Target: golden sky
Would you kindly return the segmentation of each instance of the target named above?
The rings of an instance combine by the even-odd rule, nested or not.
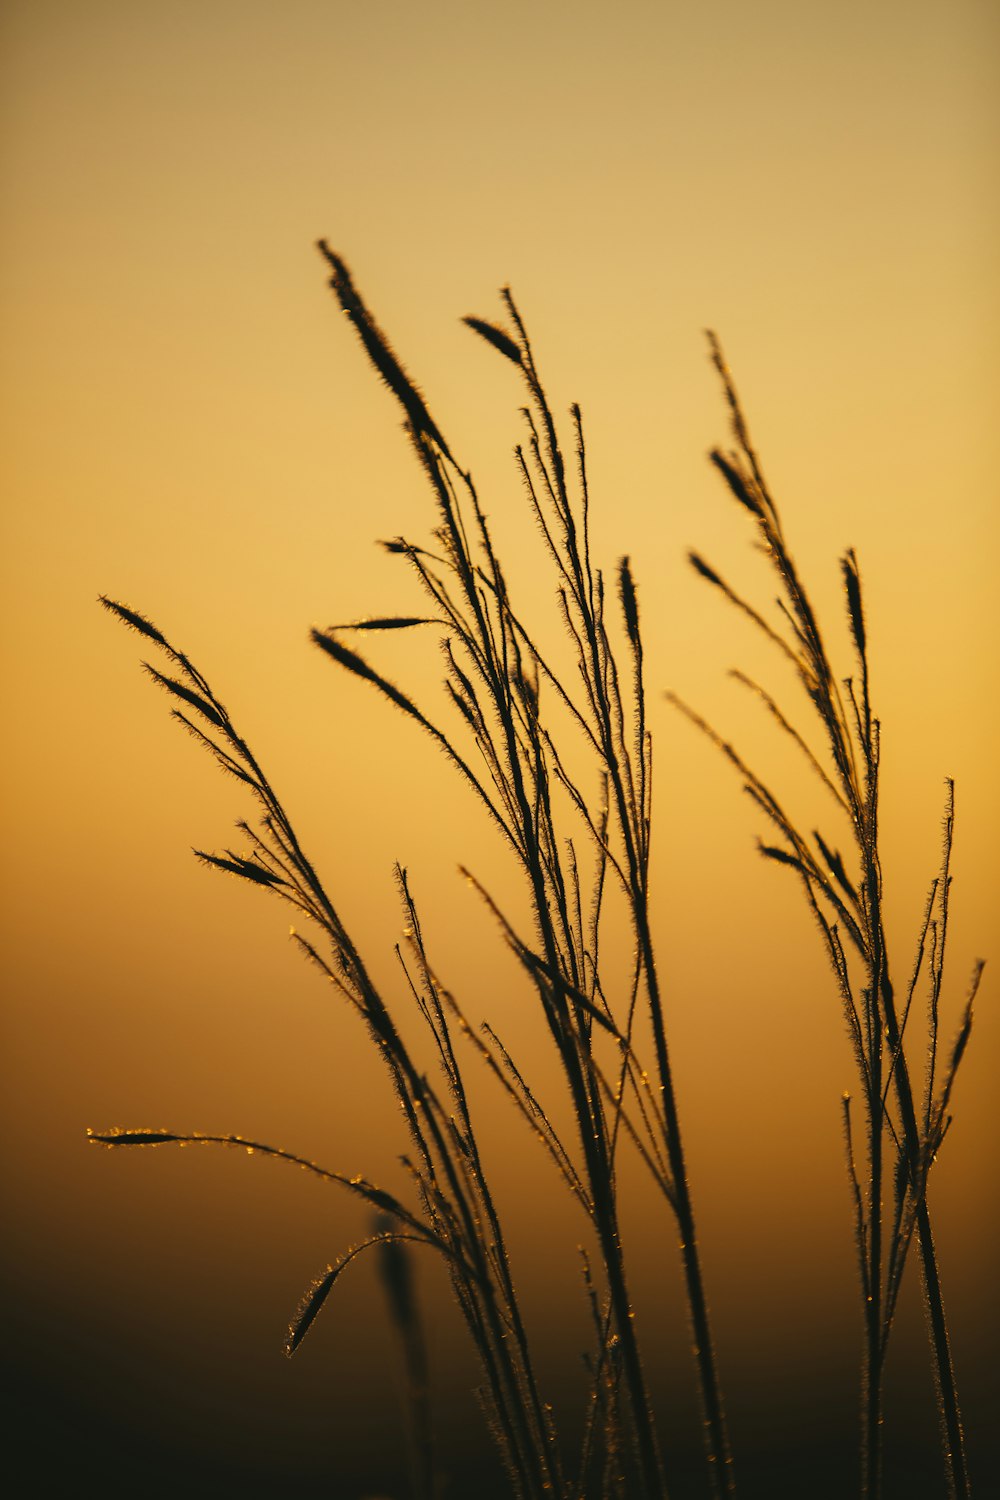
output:
[[[987,0],[600,4],[185,0],[172,4],[9,0],[0,14],[5,673],[6,1271],[28,1405],[75,1410],[86,1452],[124,1455],[105,1493],[131,1495],[144,1463],[207,1451],[230,1478],[242,1462],[310,1484],[336,1452],[346,1496],[393,1475],[371,1472],[380,1421],[397,1430],[394,1354],[368,1272],[291,1367],[276,1352],[302,1286],[365,1227],[354,1210],[291,1174],[211,1152],[110,1157],[85,1147],[86,1126],[147,1125],[256,1134],[345,1170],[395,1182],[404,1134],[363,1036],[294,956],[278,906],[196,867],[189,846],[221,848],[246,807],[178,733],[136,665],[144,653],[95,606],[100,591],[142,608],[201,665],[259,752],[379,975],[389,976],[401,923],[390,871],[409,866],[440,966],[475,1016],[500,1016],[526,1049],[536,1045],[491,924],[454,871],[460,861],[502,883],[503,863],[436,752],[307,644],[307,628],[400,609],[413,593],[376,538],[428,535],[432,511],[398,416],[333,304],[313,241],[324,235],[343,254],[464,464],[471,465],[518,582],[544,625],[551,591],[511,463],[521,396],[508,368],[458,323],[462,315],[498,316],[497,287],[513,286],[556,409],[580,401],[589,436],[595,550],[607,567],[628,551],[639,583],[657,764],[656,894],[678,1082],[735,1437],[764,1452],[790,1416],[829,1407],[830,1444],[853,1442],[858,1319],[838,1099],[855,1082],[837,1004],[796,891],[753,852],[758,823],[729,769],[669,710],[659,690],[675,687],[769,770],[788,758],[724,670],[749,664],[802,707],[743,625],[685,567],[692,545],[768,603],[767,577],[704,454],[728,432],[701,330],[715,327],[728,351],[794,550],[848,670],[836,559],[851,544],[860,553],[884,746],[884,864],[897,972],[907,971],[925,889],[937,866],[944,776],[958,783],[948,1036],[975,957],[998,958],[997,644],[998,12]],[[986,1287],[996,1256],[996,981],[989,967],[951,1131],[932,1188],[973,1461],[985,1466]],[[484,1087],[483,1103],[552,1380],[579,1314],[573,1215]],[[676,1265],[636,1214],[636,1279],[669,1349],[684,1361]],[[924,1356],[915,1294],[898,1337],[896,1431],[933,1443],[927,1393],[902,1378]],[[465,1412],[462,1334],[432,1276],[441,1398]],[[433,706],[439,663],[432,644],[382,647],[380,660]],[[686,1411],[686,1377],[666,1363],[656,1377]],[[538,1244],[538,1206],[552,1213],[552,1241]],[[813,786],[794,780],[808,822]]]

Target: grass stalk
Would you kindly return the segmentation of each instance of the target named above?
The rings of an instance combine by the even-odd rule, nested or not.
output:
[[[592,567],[588,528],[589,496],[580,409],[573,408],[580,501],[575,506],[556,426],[523,321],[509,290],[502,293],[512,332],[475,317],[465,322],[519,369],[527,390],[527,444],[516,451],[525,493],[556,570],[562,614],[576,648],[585,701],[578,705],[545,660],[515,612],[471,475],[464,471],[366,306],[341,258],[321,244],[340,306],[356,324],[364,349],[403,407],[416,453],[437,497],[442,552],[435,556],[401,539],[391,547],[409,558],[448,631],[449,692],[489,769],[489,784],[475,777],[447,734],[416,710],[408,710],[462,764],[523,867],[534,910],[537,951],[520,942],[515,949],[535,982],[577,1117],[589,1201],[607,1278],[644,1493],[661,1493],[660,1461],[630,1301],[618,1223],[614,1171],[618,1115],[609,1132],[590,1036],[598,969],[596,951],[588,953],[572,913],[571,890],[579,891],[579,866],[562,861],[553,800],[554,782],[567,792],[599,845],[599,883],[609,863],[620,878],[641,957],[644,989],[654,1032],[672,1207],[679,1215],[684,1266],[705,1409],[713,1494],[732,1494],[732,1472],[712,1345],[647,909],[650,739],[646,729],[638,609],[627,558],[619,566],[619,592],[632,665],[632,731],[627,730],[622,675],[606,629],[604,577]],[[541,681],[552,686],[589,743],[611,795],[620,847],[616,856],[586,810],[588,801],[571,779],[537,701]],[[330,632],[318,642],[401,707],[400,694],[366,665],[355,666]],[[633,1059],[625,1056],[625,1076],[632,1078]]]
[[[792,664],[826,744],[828,771],[767,692],[740,672],[733,675],[756,693],[803,754],[848,819],[858,874],[852,877],[837,849],[817,832],[809,839],[795,824],[773,792],[731,746],[685,705],[673,700],[732,762],[749,793],[781,838],[781,845],[760,844],[762,854],[796,871],[820,931],[844,1007],[866,1106],[866,1191],[860,1189],[850,1125],[849,1098],[845,1097],[846,1144],[858,1243],[865,1330],[862,1387],[862,1495],[875,1500],[882,1494],[882,1380],[895,1306],[912,1237],[918,1238],[949,1497],[967,1500],[969,1488],[960,1414],[926,1193],[927,1177],[951,1118],[946,1114],[955,1073],[971,1028],[972,1006],[983,965],[977,964],[959,1038],[942,1087],[935,1093],[939,1001],[943,975],[953,814],[953,787],[949,781],[942,874],[931,888],[903,1019],[898,1016],[885,939],[879,829],[880,722],[872,711],[866,627],[859,570],[853,550],[843,555],[841,570],[858,675],[837,683],[826,652],[815,613],[788,551],[778,513],[751,442],[743,411],[717,341],[709,334],[712,355],[729,406],[736,448],[727,455],[716,449],[710,457],[734,498],[753,519],[780,586],[779,606],[785,630],[776,629],[695,553],[690,557],[696,572],[742,612]],[[914,1104],[906,1024],[929,937],[931,945],[928,1083],[922,1121]],[[890,1213],[883,1204],[885,1156],[895,1161],[895,1209]],[[861,963],[860,983],[854,981],[841,933]]]
[[[479,889],[537,997],[572,1106],[576,1146],[562,1139],[526,1075],[491,1026],[475,1038],[458,1004],[434,974],[406,873],[396,869],[409,940],[397,950],[409,999],[421,1017],[446,1090],[441,1094],[402,1038],[390,1002],[375,984],[263,769],[202,673],[150,621],[129,606],[104,598],[107,608],[166,658],[149,675],[173,699],[174,715],[221,769],[241,782],[258,805],[259,820],[238,825],[245,847],[196,853],[205,865],[253,884],[288,903],[320,936],[293,933],[300,949],[365,1022],[398,1096],[415,1154],[407,1163],[420,1204],[416,1210],[364,1179],[312,1168],[362,1198],[384,1216],[377,1235],[348,1251],[315,1281],[293,1323],[288,1351],[296,1349],[345,1270],[371,1248],[382,1258],[410,1375],[414,1487],[419,1497],[431,1496],[434,1478],[424,1363],[412,1311],[400,1298],[406,1242],[419,1241],[442,1256],[483,1371],[488,1418],[516,1496],[608,1500],[621,1495],[664,1500],[668,1492],[630,1290],[620,1224],[618,1156],[633,1145],[677,1220],[706,1421],[709,1487],[716,1498],[734,1492],[647,905],[650,839],[652,743],[646,720],[637,592],[627,557],[618,566],[618,598],[626,648],[620,662],[609,628],[607,586],[591,559],[586,461],[581,413],[573,407],[577,470],[576,495],[524,323],[509,291],[502,295],[512,331],[473,317],[469,326],[518,370],[527,390],[526,440],[517,450],[518,473],[554,569],[559,610],[577,652],[578,685],[572,691],[553,668],[512,598],[476,488],[370,312],[342,258],[321,243],[333,290],[372,364],[402,408],[411,445],[431,488],[438,519],[430,548],[399,538],[385,545],[414,571],[430,607],[410,616],[388,614],[312,632],[313,642],[342,669],[361,679],[436,742],[499,832],[525,878],[534,919],[530,938],[518,937],[488,892]],[[550,1407],[539,1389],[498,1209],[479,1148],[454,1029],[485,1061],[532,1128],[581,1206],[598,1245],[605,1298],[592,1370],[593,1413],[577,1476],[567,1471]],[[436,629],[444,649],[447,701],[457,716],[459,734],[439,724],[354,649],[354,634]],[[611,896],[625,903],[638,951],[623,1021],[608,998],[619,987],[600,931]],[[184,1139],[243,1144],[242,1139],[120,1129],[94,1136],[106,1146],[157,1146]],[[659,1087],[651,1087],[634,1047],[633,1028],[640,999],[649,1011]],[[582,789],[563,741],[566,725],[589,755],[601,794],[600,810]],[[585,864],[563,825],[575,818],[592,857]],[[247,1149],[298,1161],[295,1155],[251,1143]]]

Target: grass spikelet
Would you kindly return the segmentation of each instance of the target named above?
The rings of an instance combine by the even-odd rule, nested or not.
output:
[[[352,322],[373,365],[403,407],[408,419],[415,429],[430,438],[450,460],[451,454],[418,389],[403,369],[386,338],[358,293],[347,264],[321,239],[317,247],[333,271],[330,282],[343,310]]]
[[[314,629],[311,633],[311,638],[316,645],[351,673],[373,684],[389,699],[409,715],[423,719],[416,707],[410,699],[373,669],[361,656],[344,646],[330,634]]]
[[[498,325],[472,316],[467,316],[462,319],[463,323],[477,333],[502,354],[518,366],[523,367],[522,353],[516,342]]]
[[[315,1279],[306,1290],[290,1323],[284,1346],[285,1357],[291,1358],[312,1326],[337,1280],[346,1267],[372,1240],[349,1251],[334,1265],[328,1266],[326,1272]]]
[[[831,851],[818,831],[814,831],[814,838],[826,863],[846,894],[853,902],[857,903],[857,890],[847,875],[842,858],[838,851]]]
[[[863,662],[866,657],[866,634],[859,573],[856,556],[853,549],[847,551],[841,560],[841,568],[846,592],[849,618],[852,632],[859,658]]]
[[[143,615],[127,606],[104,595],[98,595],[100,604],[115,615],[131,628],[169,650],[168,643],[160,631]]]
[[[628,556],[623,556],[620,561],[618,575],[620,597],[629,641],[634,649],[638,649],[640,645],[639,618],[635,586]]]
[[[802,863],[797,857],[787,851],[775,846],[765,844],[759,841],[757,845],[758,852],[764,857],[778,863],[787,864],[801,873],[805,873]]]
[[[723,477],[734,497],[755,516],[760,517],[762,512],[759,502],[751,491],[746,478],[732,461],[723,455],[719,449],[712,449],[709,454],[709,459]]]
[[[315,1280],[305,1292],[298,1308],[290,1323],[283,1351],[288,1358],[292,1357],[315,1320],[327,1297],[344,1266],[344,1261],[328,1268],[327,1272]]]
[[[113,1128],[107,1131],[86,1130],[88,1139],[95,1143],[109,1147],[128,1146],[152,1146],[170,1143],[183,1143],[186,1137],[163,1130]]]
[[[699,554],[693,551],[688,552],[688,561],[697,573],[705,580],[724,591],[728,592],[727,586],[722,579],[704,560]]]
[[[328,630],[333,633],[340,630],[363,631],[394,631],[426,624],[444,625],[443,621],[433,617],[377,617],[370,619],[329,626]]]
[[[171,694],[179,698],[191,706],[216,728],[226,730],[227,721],[219,707],[209,702],[193,690],[177,680],[162,673],[148,663],[144,663],[145,670],[153,680]]]
[[[210,854],[194,848],[193,852],[198,860],[206,865],[238,876],[263,886],[287,886],[287,881],[255,860],[242,857],[229,850],[226,857]]]

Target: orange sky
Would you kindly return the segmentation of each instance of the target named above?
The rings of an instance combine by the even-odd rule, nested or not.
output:
[[[379,973],[389,976],[400,925],[390,868],[409,865],[442,968],[476,1015],[505,1014],[509,980],[490,924],[454,872],[460,860],[502,882],[491,840],[434,752],[307,646],[307,627],[396,609],[407,594],[375,538],[428,533],[431,508],[387,397],[333,306],[312,241],[323,234],[342,252],[479,488],[540,620],[550,594],[510,461],[521,397],[508,369],[457,322],[462,314],[498,315],[497,286],[513,285],[556,407],[580,400],[589,432],[596,551],[607,565],[629,551],[640,585],[658,771],[656,885],[678,1074],[721,1351],[747,1445],[782,1427],[765,1392],[793,1401],[816,1377],[818,1347],[840,1380],[830,1423],[853,1441],[857,1307],[839,1135],[839,1093],[855,1083],[834,997],[794,890],[753,854],[758,823],[732,776],[665,706],[661,687],[691,699],[768,769],[785,755],[723,673],[737,661],[782,682],[773,663],[683,563],[692,544],[767,602],[767,582],[704,454],[727,430],[701,330],[712,325],[725,341],[793,546],[847,668],[835,559],[850,544],[861,554],[884,744],[885,873],[899,972],[906,971],[925,888],[937,865],[943,777],[958,781],[949,1028],[974,957],[997,958],[998,792],[996,408],[998,59],[996,9],[984,2],[622,4],[313,3],[9,0],[2,13],[2,247],[6,830],[6,1270],[26,1389],[53,1403],[89,1385],[80,1419],[147,1454],[211,1445],[221,1465],[296,1449],[308,1482],[333,1444],[347,1474],[364,1473],[394,1356],[368,1280],[291,1368],[275,1352],[302,1286],[364,1227],[351,1208],[263,1164],[193,1153],[126,1160],[85,1149],[84,1127],[119,1123],[242,1131],[388,1182],[405,1141],[363,1038],[296,962],[277,906],[195,867],[189,846],[221,847],[246,806],[187,745],[136,668],[141,652],[93,603],[105,591],[146,611],[202,665],[266,763]],[[985,1287],[995,1261],[996,1009],[990,969],[933,1194],[959,1373],[968,1369],[970,1444],[984,1466]],[[489,1119],[533,1311],[546,1328],[578,1317],[577,1290],[531,1236],[551,1183],[502,1117]],[[637,1278],[666,1339],[683,1346],[676,1287],[662,1285],[647,1225],[635,1224]],[[437,654],[404,642],[381,650],[392,676],[434,702]],[[460,1329],[440,1311],[441,1386],[463,1411]],[[923,1355],[913,1306],[899,1336],[898,1378]],[[930,1425],[917,1397],[895,1414],[898,1432]],[[550,1210],[573,1255],[571,1206]],[[505,1016],[528,1049],[531,1023]],[[125,1460],[113,1494],[133,1493]]]

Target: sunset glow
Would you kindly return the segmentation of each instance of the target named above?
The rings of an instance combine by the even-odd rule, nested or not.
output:
[[[767,557],[707,452],[735,441],[704,329],[720,336],[793,557],[817,610],[838,679],[857,672],[839,558],[857,550],[882,758],[881,830],[886,922],[896,991],[905,993],[952,777],[957,807],[940,1050],[950,1056],[975,960],[989,960],[930,1198],[975,1492],[985,1497],[1000,1458],[989,1409],[995,1314],[1000,835],[996,463],[998,24],[985,2],[622,4],[207,0],[199,5],[10,0],[1,16],[4,227],[2,265],[6,822],[14,844],[4,863],[8,1341],[19,1392],[16,1417],[43,1480],[124,1496],[401,1497],[406,1491],[405,1375],[374,1262],[352,1264],[290,1364],[280,1349],[302,1292],[372,1231],[371,1209],[327,1180],[233,1150],[93,1150],[85,1133],[119,1127],[262,1142],[415,1203],[404,1120],[366,1028],[287,939],[309,922],[231,874],[251,848],[234,823],[257,816],[240,779],[220,776],[168,717],[173,701],[138,669],[158,648],[109,617],[98,594],[142,612],[199,667],[262,765],[372,975],[416,1037],[420,1024],[393,951],[406,926],[393,866],[407,869],[434,967],[475,1028],[489,1020],[570,1137],[574,1112],[534,995],[477,884],[532,938],[530,897],[510,850],[434,738],[309,639],[343,623],[429,612],[394,538],[436,550],[434,495],[402,429],[403,413],[331,293],[320,237],[344,259],[462,470],[471,470],[515,603],[560,671],[577,674],[552,568],[512,453],[525,439],[521,370],[461,318],[513,327],[499,288],[512,287],[569,455],[577,401],[586,435],[592,550],[619,625],[617,567],[626,554],[636,586],[653,757],[650,909],[716,1345],[743,1497],[856,1495],[861,1317],[840,1101],[858,1086],[842,1006],[795,876],[756,852],[775,832],[725,759],[667,700],[673,691],[778,788],[801,826],[851,849],[852,824],[733,666],[772,692],[820,758],[828,751],[787,661],[687,561],[692,549],[780,629]],[[579,1205],[471,1049],[465,1066],[541,1377],[571,1443],[580,1435],[591,1329],[577,1246],[589,1241]],[[623,1236],[663,1449],[676,1455],[674,1500],[702,1495],[699,1423],[675,1224],[632,1160],[623,1169]],[[430,1334],[430,1398],[447,1500],[506,1494],[473,1391],[481,1377],[441,1265],[421,1248],[412,1258]],[[945,1495],[916,1261],[909,1267],[886,1373],[886,1499]],[[477,754],[443,687],[442,630],[425,625],[340,640]],[[626,1006],[634,937],[610,896],[606,940]],[[198,867],[191,847],[228,860],[229,873]],[[568,769],[590,765],[567,727]],[[926,1026],[922,988],[907,1026]]]

